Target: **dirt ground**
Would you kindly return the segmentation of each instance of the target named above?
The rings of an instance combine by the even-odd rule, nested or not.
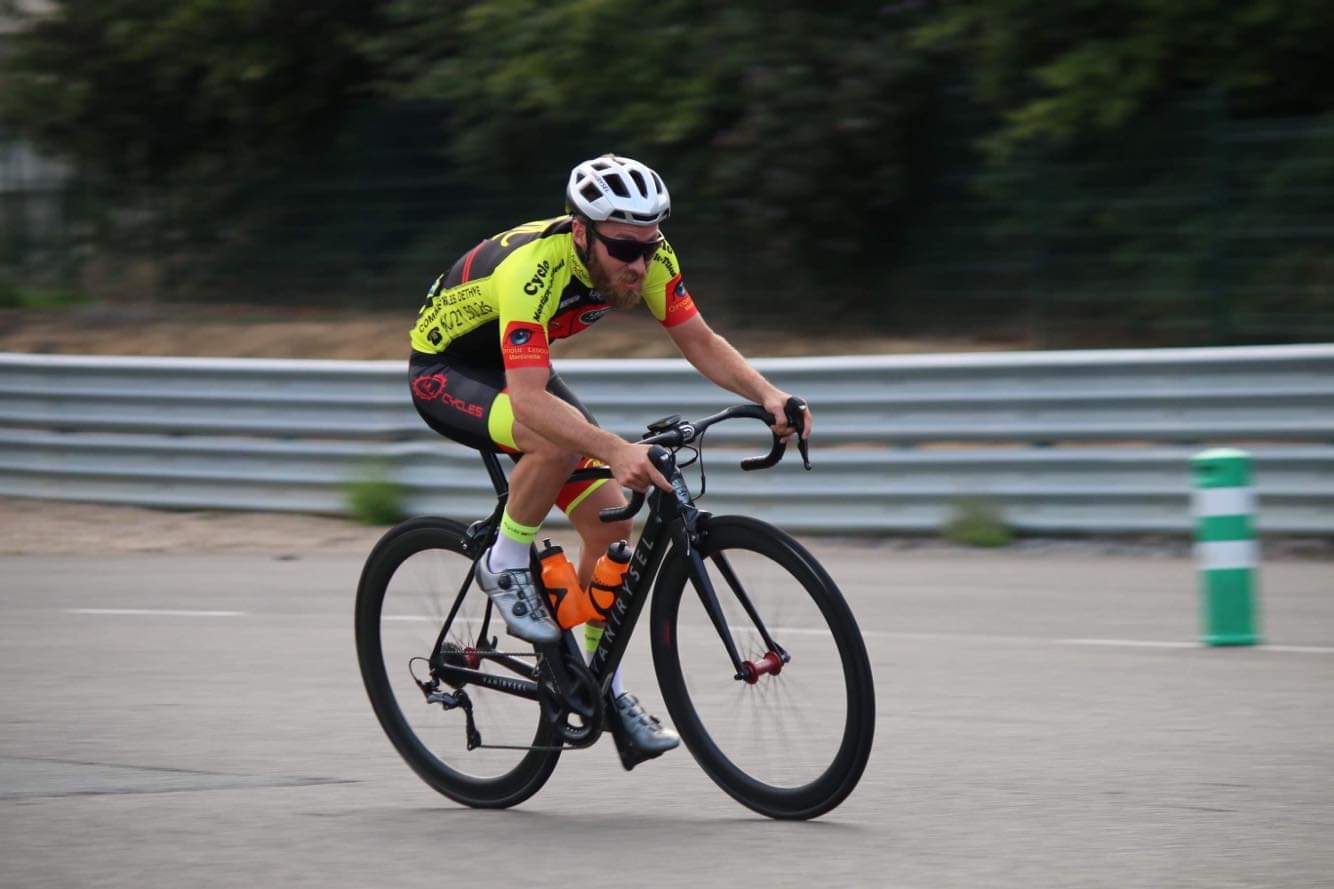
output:
[[[0,310],[0,351],[63,354],[300,358],[358,360],[405,359],[414,308],[406,305],[380,311],[347,312],[311,307],[124,305],[74,306],[59,310]],[[1034,344],[1018,338],[941,337],[922,339],[856,335],[843,332],[817,332],[709,319],[742,353],[752,357],[770,356],[911,353],[1029,349]],[[560,357],[677,357],[677,351],[645,310],[610,315],[589,332],[553,344],[553,355]]]
[[[261,553],[280,559],[327,552],[367,554],[386,529],[332,517],[298,514],[196,510],[171,510],[0,497],[0,555],[175,554]],[[1191,556],[1191,543],[1183,537],[1145,536],[1126,538],[1022,538],[1004,549],[1007,554],[1022,558],[1118,556],[1183,559]],[[856,537],[837,535],[823,537],[809,536],[809,542],[881,552],[888,559],[896,552],[930,550],[965,558],[986,552],[928,536]],[[1261,546],[1265,561],[1334,561],[1334,538],[1304,539],[1266,539]],[[569,527],[543,531],[567,548],[577,547],[577,539]]]

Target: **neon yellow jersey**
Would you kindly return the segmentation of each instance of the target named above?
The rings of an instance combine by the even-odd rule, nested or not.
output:
[[[454,263],[449,273],[439,277],[430,288],[410,337],[413,350],[424,353],[442,353],[477,366],[512,367],[549,366],[548,342],[574,335],[592,325],[612,309],[592,287],[591,278],[575,250],[570,215],[526,223],[484,240]],[[664,241],[648,267],[642,297],[654,317],[666,327],[675,326],[699,314],[683,282],[679,261],[670,245]]]

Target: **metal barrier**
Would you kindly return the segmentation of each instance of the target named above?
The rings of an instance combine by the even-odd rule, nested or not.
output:
[[[1207,444],[1246,444],[1255,456],[1259,529],[1265,533],[1334,534],[1334,345],[1283,347],[776,359],[755,362],[775,383],[809,398],[816,412],[815,472],[804,473],[794,460],[765,473],[740,473],[738,458],[764,449],[767,437],[758,424],[734,423],[709,432],[707,508],[719,513],[744,510],[806,530],[921,531],[937,528],[961,498],[994,500],[1012,525],[1027,532],[1186,532],[1189,528],[1189,456]],[[346,482],[379,473],[406,486],[411,510],[469,517],[484,512],[492,496],[476,454],[439,438],[423,425],[408,401],[404,363],[211,359],[100,358],[0,354],[0,494],[148,505],[341,512]],[[677,360],[558,361],[558,369],[604,425],[630,438],[661,413],[702,414],[736,401]]]

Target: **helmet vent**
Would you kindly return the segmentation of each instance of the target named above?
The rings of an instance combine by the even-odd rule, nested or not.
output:
[[[594,183],[589,182],[581,189],[581,193],[584,198],[590,202],[595,201],[601,197],[601,192]]]
[[[624,179],[619,175],[610,175],[605,177],[606,182],[616,195],[623,198],[627,198],[630,196],[625,184]]]

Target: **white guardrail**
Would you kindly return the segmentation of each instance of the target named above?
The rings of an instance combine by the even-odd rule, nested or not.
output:
[[[1187,532],[1191,527],[1189,457],[1207,446],[1241,446],[1253,453],[1260,533],[1334,535],[1334,345],[1307,346],[765,359],[754,362],[777,384],[810,400],[817,420],[812,473],[803,472],[795,455],[771,471],[742,473],[738,460],[765,451],[768,435],[758,423],[738,421],[708,432],[706,508],[718,513],[745,511],[802,530],[925,531],[937,528],[962,498],[980,497],[998,504],[1013,527],[1031,533]],[[406,362],[40,356],[0,353],[0,494],[152,506],[341,512],[346,483],[378,471],[407,487],[410,511],[475,518],[487,512],[494,498],[476,453],[439,438],[420,421],[408,399]],[[559,371],[603,425],[631,438],[663,413],[701,416],[737,400],[674,359],[557,361]]]

